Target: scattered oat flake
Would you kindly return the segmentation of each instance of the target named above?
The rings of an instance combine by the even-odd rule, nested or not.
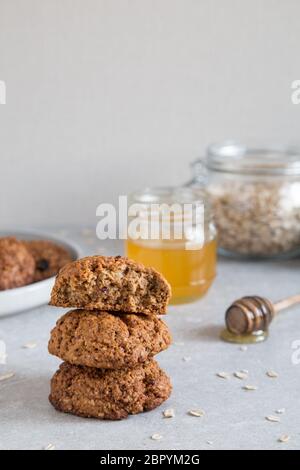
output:
[[[266,374],[268,377],[273,378],[278,378],[279,374],[274,371],[270,370],[272,371],[267,371]]]
[[[244,380],[248,378],[248,373],[246,372],[240,371],[236,371],[238,372],[234,372],[234,376],[239,379],[242,380]]]
[[[248,347],[244,345],[242,346],[240,346],[239,349],[244,352],[247,351]]]
[[[12,378],[14,375],[14,373],[8,373],[0,376],[0,381],[2,381]]]
[[[174,342],[172,343],[176,346],[184,346],[184,342]]]
[[[282,409],[277,409],[276,412],[278,414],[284,414],[286,410],[284,409],[286,408],[280,408]]]
[[[244,390],[249,391],[253,391],[257,390],[258,387],[251,385],[245,385],[243,388]]]
[[[171,418],[175,417],[175,413],[174,409],[170,408],[172,409],[167,409],[163,412],[163,416],[166,418]]]
[[[25,344],[24,343],[23,348],[28,349],[32,349],[36,348],[37,344],[38,343],[33,342],[29,342]]]
[[[198,417],[202,417],[206,414],[205,413],[202,409],[193,409],[195,410],[190,410],[189,413],[191,416]]]
[[[208,440],[205,442],[209,445],[213,445],[213,441]]]
[[[225,379],[229,379],[230,378],[230,374],[226,372],[218,372],[216,375],[221,378]]]
[[[44,446],[44,450],[55,450],[55,446],[52,444],[48,444],[45,448]]]
[[[185,356],[181,359],[185,362],[187,362],[191,361],[191,357],[189,356]]]
[[[277,416],[269,415],[271,416],[267,416],[264,418],[268,421],[273,422],[280,422],[280,418]]]
[[[281,435],[283,436],[279,437],[278,441],[282,443],[286,443],[290,440],[290,436],[288,435]]]
[[[162,439],[162,435],[161,435],[157,433],[156,433],[152,435],[151,438],[153,440],[160,440]]]

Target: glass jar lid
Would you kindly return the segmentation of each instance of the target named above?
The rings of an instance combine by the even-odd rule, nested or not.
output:
[[[226,142],[213,144],[208,147],[206,156],[204,160],[204,164],[207,169],[215,171],[246,174],[269,175],[279,176],[282,175],[289,175],[293,176],[300,175],[300,149],[289,147],[264,147],[256,146],[252,147],[233,141],[224,141]]]
[[[195,213],[197,214],[202,213],[205,220],[211,220],[211,208],[206,193],[202,188],[185,186],[180,186],[176,187],[150,187],[143,190],[137,191],[129,195],[129,207],[133,207],[135,212],[137,207],[139,216],[148,217],[150,213],[152,217],[171,218],[171,220],[180,220],[193,218]]]
[[[128,235],[130,239],[139,240],[146,240],[154,246],[163,242],[165,246],[169,243],[175,246],[173,242],[184,243],[186,249],[194,249],[198,248],[204,244],[207,237],[207,231],[211,232],[210,235],[214,235],[208,203],[204,192],[200,188],[182,187],[163,187],[147,188],[144,190],[133,193],[129,196],[128,215],[129,222],[128,229]]]
[[[187,204],[200,203],[207,204],[205,193],[199,188],[192,188],[185,186],[169,187],[149,187],[143,190],[137,191],[130,195],[130,200],[133,202],[139,203],[147,205],[154,204]]]

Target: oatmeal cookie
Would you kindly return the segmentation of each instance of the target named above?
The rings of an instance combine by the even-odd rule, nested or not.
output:
[[[35,262],[34,282],[40,281],[48,278],[57,274],[60,269],[69,262],[71,262],[72,258],[68,251],[61,246],[51,241],[45,240],[33,240],[31,241],[24,241],[24,243],[34,258]]]
[[[24,244],[13,237],[5,237],[0,239],[0,290],[4,290],[23,286],[33,282],[34,276],[34,269],[35,265],[33,257]]]
[[[171,337],[167,325],[161,320],[155,316],[128,314],[119,314],[97,311],[74,310],[61,317],[52,331],[48,347],[50,353],[72,364],[98,368],[111,369],[131,368],[150,359],[156,354],[167,348],[171,342]]]
[[[50,402],[57,410],[85,417],[115,420],[126,418],[131,414],[135,414],[156,408],[170,396],[172,386],[168,377],[159,367],[155,361],[150,361],[132,369],[108,370],[79,366],[63,363],[53,377],[51,381],[51,392],[49,398]]]
[[[89,309],[98,309],[106,311],[117,311],[147,314],[165,314],[171,291],[169,284],[156,270],[120,256],[113,257],[91,256],[70,263],[62,268],[56,278],[56,282],[52,291],[50,305],[65,307]]]

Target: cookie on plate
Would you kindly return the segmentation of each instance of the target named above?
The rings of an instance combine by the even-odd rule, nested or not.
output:
[[[163,276],[154,269],[135,262],[127,258],[119,256],[114,257],[90,256],[70,263],[62,268],[56,278],[56,282],[52,291],[50,304],[55,306],[64,307],[91,309],[98,309],[108,311],[117,311],[147,314],[164,314],[171,294],[170,286]]]
[[[159,367],[155,361],[150,361],[132,369],[108,370],[72,365],[65,362],[54,375],[51,381],[51,392],[49,398],[50,402],[57,410],[85,417],[115,420],[126,418],[129,414],[135,414],[156,408],[168,398],[172,389],[169,378]]]
[[[35,262],[34,282],[40,281],[56,275],[61,268],[68,263],[72,261],[72,258],[69,252],[61,246],[51,241],[45,240],[33,240],[29,241],[24,241],[24,243],[34,258]]]
[[[0,290],[10,289],[20,287],[32,283],[34,278],[35,263],[33,257],[24,244],[13,237],[0,238]]]
[[[129,314],[121,314],[97,311],[75,310],[67,313],[57,321],[56,326],[52,331],[48,347],[50,353],[72,364],[98,368],[111,369],[131,368],[150,359],[156,354],[167,348],[171,342],[171,337],[167,325],[156,316],[152,316]]]

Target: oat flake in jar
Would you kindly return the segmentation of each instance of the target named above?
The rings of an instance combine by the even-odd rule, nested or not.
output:
[[[218,245],[221,253],[238,255],[257,258],[292,256],[300,254],[300,152],[292,149],[270,148],[252,148],[232,142],[226,142],[222,144],[215,144],[209,147],[205,158],[193,163],[194,177],[191,186],[205,186],[211,203],[218,233]]]

